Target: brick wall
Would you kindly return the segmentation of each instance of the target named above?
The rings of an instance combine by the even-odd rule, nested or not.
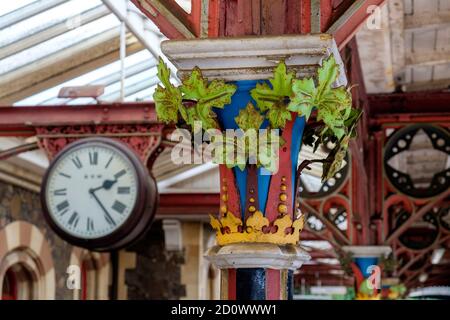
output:
[[[4,228],[8,224],[15,221],[22,220],[34,225],[40,229],[50,246],[55,272],[56,290],[55,299],[72,299],[73,295],[72,291],[66,288],[66,270],[69,264],[72,246],[59,238],[47,225],[42,216],[40,202],[38,194],[0,181],[0,229]]]
[[[170,300],[177,299],[185,295],[185,286],[181,284],[181,266],[184,262],[184,252],[166,252],[164,245],[164,234],[161,221],[155,221],[152,227],[143,239],[131,247],[127,251],[136,252],[136,269],[126,271],[125,281],[128,288],[128,299],[132,300],[139,299],[166,299]]]

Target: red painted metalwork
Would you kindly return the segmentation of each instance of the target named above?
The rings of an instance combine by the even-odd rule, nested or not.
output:
[[[156,214],[158,219],[169,216],[176,216],[180,218],[196,216],[194,217],[202,217],[207,220],[209,214],[216,214],[220,201],[220,195],[216,193],[207,194],[191,193],[175,193],[171,194],[160,194],[159,206]]]
[[[229,0],[227,1],[221,1],[219,17],[219,36],[234,36],[258,34],[253,28],[259,28],[258,18],[260,18],[259,13],[254,10],[255,5],[255,1],[247,0],[246,1],[240,0]]]
[[[158,3],[171,13],[171,18],[166,17],[153,6],[151,0],[131,0],[137,7],[160,28],[161,32],[170,39],[181,39],[187,36],[176,26],[179,24],[188,30],[196,37],[202,36],[202,29],[206,28],[208,37],[254,35],[311,34],[312,4],[310,0],[192,0],[191,14],[187,13],[173,0],[169,0]],[[335,36],[341,49],[351,39],[356,31],[368,16],[367,7],[373,4],[379,5],[384,1],[380,0],[366,1],[355,10],[350,10],[354,1],[321,0],[319,4],[319,15],[313,18],[320,20],[320,32],[326,32],[332,23],[337,21],[340,17],[344,16],[335,30]],[[202,5],[208,3],[208,27],[201,25],[206,22],[202,17]],[[176,23],[170,19],[177,19]]]
[[[346,11],[340,14],[335,14],[333,18],[337,24],[335,29],[332,32],[334,36],[339,49],[343,48],[354,36],[359,29],[366,20],[370,15],[370,10],[368,13],[368,8],[372,5],[381,6],[386,0],[368,0],[366,1],[343,1],[343,5],[347,6],[349,4]],[[359,6],[353,11],[354,6]],[[331,32],[329,29],[328,32]]]
[[[232,169],[228,168],[224,165],[220,165],[219,167],[221,191],[220,194],[220,214],[222,217],[225,213],[230,212],[237,217],[241,219],[241,206],[239,194],[234,174]],[[217,212],[217,209],[213,212]]]
[[[318,201],[305,200],[300,203],[300,207],[303,213],[308,214],[313,213],[326,227],[323,232],[330,232],[329,236],[325,236],[326,240],[339,245],[350,245],[351,243],[347,236],[340,230],[336,226],[319,208],[322,206],[322,200]]]
[[[292,175],[291,147],[292,141],[292,132],[296,116],[294,113],[291,118],[294,120],[287,121],[284,129],[282,133],[282,138],[285,143],[279,151],[279,168],[276,174],[272,175],[271,178],[265,213],[266,218],[271,222],[277,219],[280,214],[279,206],[283,204],[286,208],[285,212],[290,214],[291,219],[294,219],[294,209],[292,200],[294,196],[293,189],[293,184],[295,179]],[[283,193],[287,196],[287,199],[283,201],[280,200],[280,194]]]
[[[379,130],[383,124],[400,124],[396,128],[408,123],[427,122],[445,125],[450,123],[450,114],[449,110],[450,100],[450,92],[431,92],[403,93],[371,95],[368,96],[370,107],[370,122],[371,130]]]
[[[88,276],[87,278],[88,270],[88,265],[87,261],[83,261],[81,267],[81,295],[80,300],[87,300],[88,294]]]
[[[301,5],[301,11],[300,15],[301,19],[300,24],[301,25],[300,30],[302,34],[307,34],[311,32],[311,0],[302,0],[300,1]]]
[[[18,136],[23,137],[34,136],[36,132],[36,127],[59,126],[84,125],[105,125],[112,124],[116,125],[127,124],[153,124],[157,123],[156,114],[153,103],[111,103],[113,104],[90,105],[64,106],[38,106],[22,107],[0,106],[0,136]]]
[[[450,101],[450,92],[434,91],[426,91],[422,92],[395,93],[389,94],[372,94],[367,96],[370,104],[370,113],[371,117],[386,114],[412,114],[443,113],[447,112],[448,113]]]
[[[286,290],[285,288],[281,289],[281,272],[280,270],[270,269],[266,269],[265,275],[266,277],[266,300],[280,300],[281,298],[281,290]]]
[[[230,0],[224,1],[222,0],[219,9],[219,15],[216,11],[211,18],[219,18],[219,36],[267,35],[298,34],[306,34],[311,32],[311,0]],[[326,15],[328,10],[324,10]]]
[[[374,194],[375,201],[374,206],[383,220],[380,224],[378,243],[389,243],[393,249],[394,257],[401,262],[397,267],[396,274],[406,286],[411,287],[418,285],[417,276],[431,267],[430,260],[432,251],[446,241],[447,233],[443,227],[439,227],[437,237],[431,245],[425,249],[415,250],[407,247],[398,239],[401,235],[408,231],[415,221],[421,221],[422,217],[433,208],[438,207],[448,206],[449,191],[445,192],[430,199],[416,199],[401,193],[392,186],[383,170],[383,153],[384,145],[388,140],[387,129],[399,129],[414,122],[438,124],[444,127],[450,127],[450,114],[441,111],[447,111],[450,95],[446,93],[431,94],[425,93],[414,93],[370,96],[371,110],[374,119],[370,122],[373,132],[374,142],[371,146],[374,157],[376,183],[374,187],[370,189]],[[397,219],[403,211],[411,216],[398,227]],[[445,284],[446,274],[442,272],[440,279],[434,278],[434,284]],[[428,114],[410,114],[410,109],[417,113],[421,110],[427,110]],[[391,115],[387,110],[392,110],[398,114]]]
[[[228,269],[228,299],[226,300],[236,300],[236,269]]]
[[[320,27],[322,32],[327,32],[325,31],[329,28],[332,17],[333,11],[333,0],[321,0],[320,3]]]
[[[202,0],[191,0],[191,14],[186,14],[183,9],[181,13],[187,20],[190,27],[190,28],[197,37],[201,37],[201,18],[202,4]],[[175,6],[176,5],[181,9],[173,0],[172,0]]]
[[[143,2],[146,0],[131,0],[131,2],[151,20],[155,23],[163,34],[170,39],[182,39],[186,37],[163,15],[154,8],[150,3],[146,2],[146,6],[150,9],[148,11],[141,2]]]
[[[395,240],[410,227],[413,223],[421,218],[434,207],[438,207],[441,202],[446,200],[450,195],[450,190],[446,191],[448,192],[444,192],[427,203],[419,208],[415,211],[413,216],[412,216],[399,227],[392,232],[386,240],[386,243],[391,243]]]
[[[368,235],[371,213],[369,212],[368,193],[367,191],[368,187],[368,182],[366,172],[364,166],[364,156],[362,151],[359,147],[358,149],[356,141],[352,141],[350,145],[350,150],[352,157],[352,187],[351,200],[353,223],[351,223],[355,226],[353,243],[359,245],[370,244],[369,233]]]
[[[352,238],[352,243],[356,245],[362,245],[371,243],[369,229],[371,214],[369,196],[369,187],[370,189],[369,176],[371,169],[367,165],[369,156],[367,146],[370,143],[367,123],[369,117],[368,112],[369,106],[364,84],[356,40],[353,38],[341,52],[342,58],[345,64],[348,77],[350,84],[357,85],[352,91],[353,107],[363,110],[362,118],[357,128],[358,137],[350,143],[352,181],[351,186],[351,193],[349,197],[352,210],[352,222],[349,218],[349,225],[352,225],[352,231],[350,235]]]
[[[214,38],[219,36],[220,24],[219,18],[220,14],[220,10],[221,0],[209,0],[208,15],[208,37],[210,38]]]
[[[355,277],[356,287],[359,288],[364,279],[364,277],[361,271],[355,262],[351,262],[351,264],[350,265],[352,270]]]
[[[420,114],[413,114],[409,113],[401,114],[388,114],[377,116],[370,120],[371,125],[373,129],[376,129],[383,125],[389,124],[389,127],[394,128],[402,128],[405,124],[424,123],[433,123],[437,125],[446,126],[450,123],[450,113],[443,113],[427,114],[428,113]]]
[[[368,155],[368,161],[367,169],[369,185],[368,186],[368,199],[369,211],[371,214],[371,222],[383,220],[376,223],[376,227],[372,234],[372,243],[380,245],[384,242],[384,233],[383,222],[386,223],[382,210],[382,197],[381,193],[382,185],[382,136],[380,132],[374,132],[371,139],[370,139],[366,148]]]
[[[93,136],[104,136],[117,139],[123,142],[136,152],[143,163],[146,163],[150,156],[160,144],[161,142],[164,125],[160,124],[154,124],[150,125],[88,125],[66,126],[36,127],[36,135],[40,148],[46,152],[50,160],[68,144],[82,138]]]

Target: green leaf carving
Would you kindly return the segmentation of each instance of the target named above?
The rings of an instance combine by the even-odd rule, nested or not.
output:
[[[277,102],[276,104],[275,102],[267,113],[267,117],[269,120],[272,128],[284,128],[286,124],[286,121],[291,120],[291,113],[283,102]]]
[[[159,120],[166,123],[176,123],[178,120],[178,112],[182,107],[182,98],[181,91],[170,83],[170,71],[164,62],[160,57],[159,62],[157,67],[158,73],[158,77],[164,86],[164,88],[158,85],[153,96],[155,102],[155,106],[157,114]]]
[[[231,97],[236,90],[236,86],[232,84],[227,84],[222,80],[214,80],[209,83],[203,76],[200,69],[196,67],[188,78],[183,79],[183,83],[181,89],[184,95],[184,99],[197,101],[197,103],[209,108],[213,107],[222,108],[227,104],[231,103]]]
[[[183,79],[180,89],[183,94],[183,99],[195,101],[196,102],[195,111],[190,111],[190,115],[185,119],[188,124],[193,125],[193,121],[197,120],[202,122],[203,129],[217,128],[219,127],[214,112],[210,109],[213,107],[222,108],[227,104],[231,103],[231,98],[236,90],[236,85],[228,84],[221,80],[214,80],[209,83],[203,76],[199,68],[195,67],[191,75]]]
[[[317,90],[314,83],[313,79],[308,78],[306,79],[295,80],[293,84],[293,91],[295,94],[288,106],[288,110],[298,112],[299,116],[305,116],[306,120],[308,120],[314,107],[316,104],[315,98],[317,94]]]
[[[338,139],[341,139],[346,133],[344,122],[350,115],[351,107],[351,98],[350,94],[345,87],[341,87],[333,88],[332,86],[339,74],[339,67],[334,58],[334,56],[330,56],[328,59],[324,60],[322,65],[318,70],[318,83],[317,87],[312,79],[307,79],[295,80],[293,86],[293,96],[287,110],[298,112],[300,116],[305,116],[307,120],[312,113],[313,108],[317,108],[317,120],[322,121],[330,128]]]
[[[158,76],[163,86],[158,85],[154,97],[158,119],[166,123],[177,123],[179,119],[178,114],[180,114],[182,119],[193,129],[195,121],[201,121],[203,129],[219,128],[215,114],[212,110],[212,107],[222,108],[231,102],[231,98],[237,88],[233,84],[227,84],[221,80],[214,80],[209,83],[203,76],[199,68],[195,68],[191,74],[182,81],[182,86],[178,87],[173,86],[170,82],[170,71],[161,58],[158,65]],[[193,105],[183,104],[185,100],[195,102]]]
[[[362,114],[362,111],[357,109],[351,109],[350,115],[346,122],[344,123],[344,127],[346,132],[344,136],[340,139],[336,145],[327,157],[326,161],[323,165],[323,174],[322,179],[325,180],[332,178],[342,167],[342,164],[348,150],[350,139],[356,135],[356,126]]]
[[[246,107],[245,109],[241,109],[238,116],[236,118],[235,116],[235,121],[239,128],[245,131],[245,130],[252,129],[259,129],[264,120],[264,118],[255,108],[251,102],[249,102]]]
[[[286,101],[292,94],[292,83],[295,77],[295,72],[287,72],[286,65],[282,60],[275,69],[273,78],[269,79],[270,85],[266,83],[258,83],[251,93],[252,98],[256,101],[258,107],[262,112],[266,112],[266,116],[269,120],[272,128],[283,128],[285,125],[287,120],[291,120],[291,115],[287,108]]]
[[[264,112],[271,108],[273,104],[284,100],[292,95],[292,82],[295,77],[295,73],[291,72],[287,73],[286,65],[283,60],[279,64],[274,71],[274,77],[269,80],[271,87],[266,83],[258,83],[255,88],[251,90],[251,96],[256,102],[259,109]]]

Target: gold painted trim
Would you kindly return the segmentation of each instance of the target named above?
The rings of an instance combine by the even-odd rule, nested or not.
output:
[[[227,269],[221,269],[220,271],[221,275],[220,294],[220,299],[223,300],[228,300],[228,274],[229,270]]]
[[[303,216],[299,219],[293,221],[288,214],[275,220],[272,225],[276,227],[276,232],[272,233],[264,233],[262,228],[267,227],[271,224],[268,219],[264,217],[262,212],[256,211],[253,215],[249,216],[244,225],[241,219],[235,216],[231,212],[227,212],[224,216],[218,219],[210,214],[211,225],[216,231],[217,243],[221,246],[233,243],[263,243],[286,244],[297,244],[300,239],[300,232],[303,228],[304,224],[304,220]],[[289,233],[288,228],[292,228]]]

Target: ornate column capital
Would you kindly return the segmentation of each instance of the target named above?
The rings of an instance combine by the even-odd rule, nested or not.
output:
[[[168,40],[161,43],[161,50],[177,68],[179,77],[189,74],[194,67],[199,67],[208,79],[223,79],[227,81],[269,79],[272,75],[274,69],[281,60],[285,61],[288,68],[296,70],[298,77],[313,77],[322,59],[333,54],[340,67],[339,77],[334,85],[338,86],[347,85],[347,80],[345,70],[337,47],[332,35],[326,34],[308,35],[256,36],[251,37],[194,39],[186,40]]]
[[[359,113],[352,109],[350,92],[345,87],[347,81],[344,65],[332,35],[326,34],[308,35],[258,36],[235,38],[172,40],[162,42],[161,50],[176,67],[183,84],[180,89],[170,84],[167,68],[162,62],[159,67],[165,88],[159,87],[155,101],[163,111],[161,115],[170,121],[175,122],[181,120],[193,127],[192,120],[200,120],[205,123],[205,131],[210,128],[217,129],[223,134],[228,130],[244,133],[244,144],[248,132],[248,139],[255,143],[262,143],[261,148],[247,148],[253,150],[260,150],[262,154],[245,154],[243,163],[235,162],[234,151],[226,150],[226,160],[233,159],[228,162],[220,163],[220,212],[215,216],[211,216],[211,225],[217,232],[217,246],[209,250],[206,258],[221,270],[222,278],[221,292],[224,299],[291,299],[293,292],[293,272],[311,257],[298,246],[304,217],[300,211],[298,157],[303,140],[303,134],[312,109],[320,103],[328,103],[324,93],[338,97],[340,102],[330,106],[335,109],[336,119],[324,122],[323,126],[337,136],[343,143],[336,144],[335,155],[344,153],[354,125],[344,127],[343,117],[356,123]],[[309,103],[299,103],[305,98],[298,86],[306,87],[308,99],[314,97]],[[266,138],[255,134],[262,129],[268,129],[274,137]],[[200,93],[208,90],[219,87],[224,92],[207,95]],[[332,168],[340,166],[340,158],[327,160]],[[317,119],[330,119],[330,115],[322,115],[318,109]],[[182,103],[183,99],[193,103],[187,110]],[[198,86],[195,95],[189,88]],[[235,135],[232,145],[239,139]]]

